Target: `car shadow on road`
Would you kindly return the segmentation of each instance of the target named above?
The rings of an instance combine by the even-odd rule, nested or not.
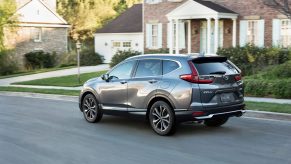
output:
[[[147,120],[136,118],[132,118],[112,116],[104,116],[100,123],[97,123],[104,128],[109,128],[113,130],[120,130],[129,132],[134,130],[135,132],[138,131],[141,133],[153,133],[153,131],[150,126]],[[231,134],[235,131],[238,131],[239,129],[235,127],[230,125],[231,123],[225,125],[221,127],[215,127],[217,128],[209,127],[205,126],[205,125],[193,122],[185,122],[187,123],[182,123],[177,125],[177,128],[175,136],[179,136],[198,135],[212,135],[217,133],[224,134]]]

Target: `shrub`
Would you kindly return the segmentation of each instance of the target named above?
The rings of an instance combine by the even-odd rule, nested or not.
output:
[[[248,80],[244,80],[245,87],[245,91],[246,95],[253,96],[260,96],[264,97],[265,96],[269,96],[279,98],[285,98],[290,99],[291,97],[291,79],[283,79],[275,80],[257,79],[246,79]]]
[[[70,51],[70,52],[62,54],[61,56],[60,54],[60,67],[75,66],[77,65],[77,53],[74,51]]]
[[[271,65],[276,65],[281,64],[289,60],[290,60],[291,54],[290,56],[291,52],[289,49],[282,49],[274,47],[268,48],[260,48],[255,46],[249,45],[243,47],[221,48],[220,48],[217,53],[217,54],[222,56],[226,56],[227,57],[233,62],[242,70],[244,75],[251,75]]]
[[[169,49],[158,49],[156,50],[149,50],[145,51],[145,54],[168,54],[169,53]]]
[[[0,52],[0,75],[9,75],[17,72],[18,70],[19,72],[19,64],[12,53],[9,51],[8,51],[5,50]]]
[[[129,50],[125,50],[123,51],[119,50],[113,57],[110,64],[110,67],[113,67],[124,60],[128,58],[133,56],[140,55],[141,53],[141,52]]]
[[[28,69],[34,69],[47,68],[51,68],[55,66],[56,66],[57,62],[56,58],[56,54],[55,52],[52,54],[41,51],[34,51],[29,53],[28,53],[24,55],[25,57],[25,67]]]
[[[104,60],[103,56],[102,56],[97,53],[96,54],[93,47],[89,47],[84,49],[80,52],[80,64],[83,66],[92,66],[100,64],[102,64]]]

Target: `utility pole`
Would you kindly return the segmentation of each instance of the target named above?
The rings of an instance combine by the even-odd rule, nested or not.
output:
[[[78,74],[78,83],[80,84],[81,83],[80,76],[80,57],[81,43],[80,44],[79,39],[76,44],[77,54],[77,60]]]

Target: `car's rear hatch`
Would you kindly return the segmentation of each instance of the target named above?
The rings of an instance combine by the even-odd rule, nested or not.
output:
[[[243,102],[243,86],[241,78],[240,70],[232,63],[228,61],[226,57],[202,57],[191,60],[198,74],[199,82],[198,82],[200,90],[201,102],[204,108],[213,108],[231,105],[239,104]]]

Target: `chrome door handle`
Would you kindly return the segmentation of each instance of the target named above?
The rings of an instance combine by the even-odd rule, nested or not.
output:
[[[154,79],[147,81],[152,84],[155,83],[159,82],[158,81]]]
[[[124,84],[128,83],[126,82],[128,81],[122,81],[119,83]]]

